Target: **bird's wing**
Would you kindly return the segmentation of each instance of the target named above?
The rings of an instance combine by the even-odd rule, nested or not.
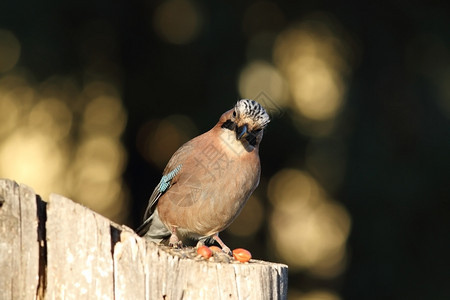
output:
[[[162,194],[163,194],[177,181],[173,180],[175,176],[179,173],[182,167],[182,164],[180,164],[177,166],[168,173],[162,176],[161,180],[157,186],[154,190],[149,200],[149,204],[146,211],[145,215],[147,216],[153,212],[156,205],[158,201]]]
[[[174,183],[173,180],[175,176],[179,173],[182,167],[182,164],[180,164],[168,173],[163,175],[159,183],[154,190],[149,200],[148,206],[144,215],[144,222],[136,231],[140,236],[146,233],[152,221],[153,217],[153,213],[156,207],[156,205],[159,199],[170,187]]]
[[[153,214],[156,208],[159,199],[171,186],[177,182],[178,176],[182,171],[183,162],[191,154],[192,146],[192,140],[181,147],[175,152],[164,170],[163,175],[159,183],[154,190],[150,197],[148,205],[144,215],[144,222],[136,231],[140,236],[146,233],[151,223],[153,218]]]

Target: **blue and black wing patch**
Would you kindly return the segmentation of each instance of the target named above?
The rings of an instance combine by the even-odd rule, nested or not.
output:
[[[151,222],[152,221],[153,213],[156,207],[157,202],[161,196],[163,194],[169,189],[172,184],[173,179],[180,171],[182,167],[182,163],[174,169],[165,175],[163,175],[159,183],[153,192],[149,200],[149,204],[144,215],[144,222],[136,231],[141,237],[146,233]]]
[[[171,182],[174,177],[178,174],[181,169],[182,165],[181,164],[177,166],[177,167],[167,174],[163,176],[162,177],[160,182],[158,185],[158,190],[160,193],[164,193],[171,185]]]

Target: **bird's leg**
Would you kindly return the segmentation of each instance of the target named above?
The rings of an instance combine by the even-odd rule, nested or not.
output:
[[[196,245],[196,248],[198,248],[204,245],[205,239],[199,239]]]
[[[231,253],[231,252],[230,248],[225,245],[224,243],[219,237],[218,233],[212,236],[213,239],[218,242],[221,247],[223,252],[225,252],[225,253],[230,255]]]
[[[169,246],[171,246],[176,248],[180,248],[182,247],[182,243],[179,239],[176,232],[176,227],[172,226],[171,229],[171,235],[169,241]]]

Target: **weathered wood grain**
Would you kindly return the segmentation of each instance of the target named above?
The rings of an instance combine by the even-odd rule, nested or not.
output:
[[[183,254],[184,249],[175,251],[146,241],[135,234],[131,229],[116,224],[96,213],[59,195],[52,195],[46,204],[29,188],[9,180],[0,180],[0,271],[0,299],[192,299],[286,299],[287,291],[287,266],[255,260],[243,264],[227,258],[226,262],[220,262],[200,260]]]
[[[47,221],[46,225],[47,247],[47,278],[46,299],[114,299],[113,262],[112,258],[110,228],[110,221],[98,214],[61,196],[51,194],[47,206]]]
[[[146,299],[285,299],[287,290],[287,266],[280,264],[271,263],[255,260],[243,264],[238,262],[224,263],[205,261],[199,261],[181,258],[171,255],[152,243],[147,243],[147,279],[150,293]]]
[[[114,268],[115,290],[115,295],[116,299],[146,299],[145,262],[145,256],[146,252],[145,241],[140,238],[129,230],[125,228],[120,234],[120,240],[114,245]]]
[[[14,182],[9,180],[0,180],[0,287],[1,299],[35,299],[39,276],[39,248],[37,234],[38,223],[36,209],[36,195],[32,189],[24,185],[18,185]]]

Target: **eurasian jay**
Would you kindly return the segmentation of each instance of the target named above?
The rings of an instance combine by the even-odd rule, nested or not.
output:
[[[213,239],[219,243],[225,253],[230,253],[230,249],[223,243],[218,234],[229,226],[238,215],[249,197],[258,185],[260,178],[260,169],[259,147],[265,127],[270,121],[269,115],[259,103],[253,100],[244,99],[238,101],[232,109],[222,114],[217,124],[209,131],[188,141],[175,152],[164,169],[162,179],[152,193],[144,217],[144,222],[137,230],[138,234],[158,243],[169,238],[169,245],[181,246],[184,241],[192,240],[198,241],[198,245],[202,244],[208,239]]]

